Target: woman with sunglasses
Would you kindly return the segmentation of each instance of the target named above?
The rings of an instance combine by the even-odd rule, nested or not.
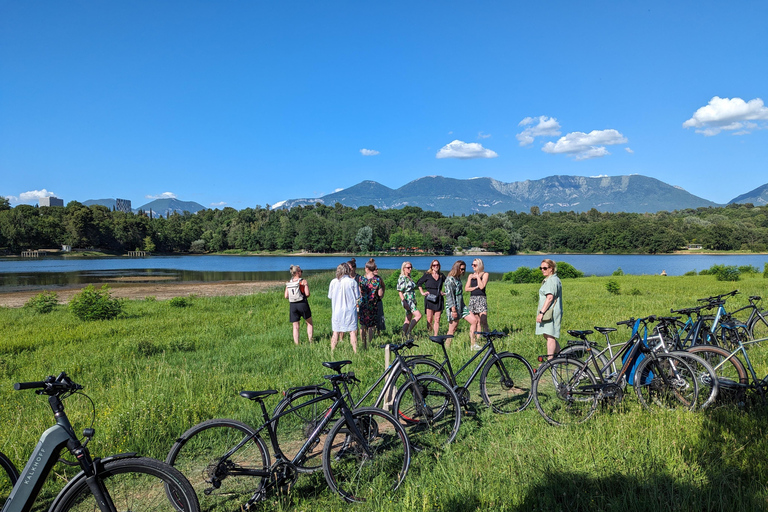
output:
[[[405,320],[402,329],[404,335],[406,339],[410,339],[411,333],[413,329],[420,319],[421,315],[417,308],[415,293],[416,284],[411,277],[412,265],[410,261],[405,261],[401,266],[401,273],[398,279],[397,286],[402,305],[406,312]]]
[[[289,320],[293,326],[293,337],[295,345],[299,345],[300,320],[304,317],[307,327],[308,342],[312,343],[313,333],[313,324],[311,311],[307,299],[310,295],[310,293],[307,281],[302,276],[302,269],[296,265],[290,265],[291,278],[286,284],[284,297],[290,301]]]
[[[439,261],[435,259],[432,262],[429,270],[423,274],[421,278],[416,283],[422,296],[424,296],[425,313],[427,324],[428,332],[431,330],[436,337],[438,335],[441,312],[444,306],[444,299],[441,291],[446,278],[441,271],[441,266]]]
[[[544,279],[539,291],[538,311],[536,318],[536,335],[542,334],[546,341],[548,358],[552,358],[556,354],[560,352],[560,347],[557,340],[560,336],[560,328],[563,309],[562,304],[562,287],[560,279],[556,274],[556,263],[550,259],[546,259],[541,262],[540,269],[543,273]],[[546,314],[551,308],[551,318]]]
[[[476,320],[465,305],[463,298],[463,287],[461,281],[461,277],[466,271],[466,262],[459,260],[453,264],[444,285],[445,307],[448,318],[448,335],[454,335],[460,319],[464,317],[472,326]],[[449,346],[448,340],[445,346]]]
[[[472,325],[470,330],[471,348],[476,350],[482,347],[476,344],[475,332],[488,332],[487,313],[488,313],[487,298],[485,290],[490,275],[484,271],[484,266],[483,261],[479,258],[475,258],[472,263],[473,273],[469,275],[465,287],[465,291],[470,292],[469,310],[475,318],[476,322]]]

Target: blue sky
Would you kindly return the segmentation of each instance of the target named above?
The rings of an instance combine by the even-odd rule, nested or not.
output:
[[[584,176],[638,174],[654,177],[712,201],[723,203],[768,182],[768,71],[767,2],[656,1],[426,2],[94,1],[0,1],[0,193],[16,204],[35,204],[40,196],[53,194],[67,201],[118,197],[130,199],[135,207],[165,194],[211,207],[254,208],[292,198],[316,197],[372,179],[394,189],[422,176],[437,175],[463,179],[485,175],[507,183],[559,174]]]

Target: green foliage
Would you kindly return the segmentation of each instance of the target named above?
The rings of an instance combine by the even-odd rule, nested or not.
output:
[[[714,265],[705,271],[702,271],[701,274],[708,275],[714,275],[718,281],[739,281],[741,272],[737,266],[729,266],[718,264],[719,265]]]
[[[643,294],[643,292],[638,288],[631,288],[627,294],[633,296],[639,296]]]
[[[540,283],[543,279],[543,274],[540,269],[521,266],[515,270],[504,274],[502,279],[505,281],[510,281],[515,284],[532,283]]]
[[[764,268],[763,275],[764,278],[768,278],[768,262],[764,264]]]
[[[177,308],[184,308],[188,307],[192,305],[192,300],[188,297],[172,297],[168,302],[169,306]]]
[[[25,303],[24,307],[35,310],[38,313],[43,314],[50,313],[58,304],[59,299],[57,293],[50,291],[44,291],[31,298]]]
[[[562,261],[557,263],[557,274],[559,278],[563,279],[580,278],[584,276],[584,272],[580,271],[570,264],[566,262]]]
[[[612,276],[623,276],[624,274],[623,270],[620,267],[612,273]]]
[[[117,317],[123,310],[123,301],[120,299],[112,298],[109,286],[105,284],[97,291],[93,285],[89,285],[80,292],[74,295],[70,301],[69,306],[70,311],[78,318],[82,320],[105,320]]]
[[[760,270],[756,267],[752,265],[745,265],[741,266],[738,266],[738,271],[742,274],[759,274]]]
[[[144,241],[144,251],[150,252],[154,252],[156,249],[156,244],[155,244],[150,236],[146,236],[143,241]]]
[[[694,276],[698,275],[697,271],[694,269],[695,270],[688,271],[683,274],[685,276]]]
[[[605,288],[610,294],[614,295],[618,295],[621,293],[620,288],[621,290],[620,284],[615,280],[611,279],[605,284]]]

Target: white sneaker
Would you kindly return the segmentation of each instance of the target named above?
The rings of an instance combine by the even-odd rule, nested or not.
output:
[[[472,344],[470,348],[474,351],[478,351],[482,349],[482,347],[481,346],[476,344]]]

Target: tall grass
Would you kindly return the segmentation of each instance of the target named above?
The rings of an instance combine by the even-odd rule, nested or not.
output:
[[[188,307],[178,308],[161,301],[126,301],[124,316],[110,321],[82,322],[61,306],[45,316],[26,309],[0,308],[0,449],[20,467],[53,417],[44,399],[31,392],[13,392],[12,384],[66,371],[96,403],[95,437],[90,446],[96,457],[129,450],[164,459],[176,436],[197,422],[214,417],[231,417],[256,425],[260,424],[255,405],[237,395],[242,389],[285,389],[292,386],[322,382],[322,361],[352,359],[351,367],[367,386],[383,371],[383,351],[374,346],[354,356],[347,342],[330,353],[330,301],[326,298],[329,274],[310,278],[316,344],[307,345],[302,328],[302,345],[294,347],[283,290],[239,297],[191,298]],[[768,440],[764,434],[768,414],[761,409],[721,408],[699,413],[647,413],[640,408],[631,389],[620,406],[599,410],[588,423],[565,429],[550,427],[531,405],[525,412],[508,416],[494,415],[481,404],[476,385],[471,388],[478,415],[464,418],[458,440],[441,452],[416,454],[409,476],[397,494],[354,509],[359,510],[622,510],[639,511],[675,508],[683,510],[759,510],[768,508]],[[744,293],[729,301],[729,307],[746,304],[746,296],[764,294],[766,281],[760,276],[745,277],[738,283],[719,282],[712,276],[672,277],[627,275],[564,280],[564,330],[610,326],[630,317],[669,313],[669,308],[693,305],[696,298],[730,291],[736,285]],[[510,332],[498,348],[521,353],[536,367],[536,357],[545,351],[544,342],[533,334],[538,285],[494,281],[488,285],[490,327]],[[271,499],[257,510],[338,510],[350,508],[327,490],[321,474],[301,477],[290,495]],[[400,339],[397,328],[404,318],[395,290],[388,290],[384,298],[388,332],[376,344]],[[92,424],[91,403],[76,395],[65,402],[77,431]],[[454,365],[470,358],[466,325],[450,349]],[[417,327],[418,353],[438,353],[426,336],[425,321]],[[761,377],[768,369],[765,347],[755,347],[749,351]],[[610,278],[619,282],[622,291],[633,290],[633,294],[610,294],[604,285]],[[628,332],[621,327],[615,339],[626,339]],[[52,490],[63,485],[59,479],[49,486]],[[270,408],[276,404],[276,397],[266,400]]]

